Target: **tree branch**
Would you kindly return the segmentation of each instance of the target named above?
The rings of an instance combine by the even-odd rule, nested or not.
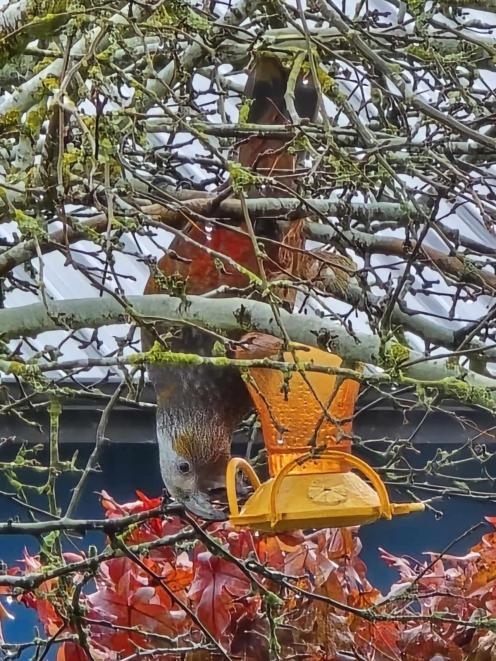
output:
[[[32,336],[44,331],[70,327],[75,330],[82,328],[93,328],[118,323],[129,323],[132,318],[141,318],[147,322],[165,320],[169,323],[194,323],[200,327],[220,329],[227,334],[245,332],[249,330],[267,333],[276,337],[282,337],[280,326],[276,322],[270,305],[252,300],[238,299],[206,299],[195,295],[180,299],[165,295],[144,296],[129,296],[126,301],[128,305],[126,310],[115,298],[92,298],[58,301],[51,301],[49,312],[43,303],[0,310],[0,326],[3,340],[23,336]],[[340,324],[314,316],[289,313],[281,309],[280,314],[284,328],[292,341],[326,349],[350,361],[361,362],[386,368],[402,369],[395,357],[395,342],[383,343],[380,338],[369,333],[359,333],[352,335]],[[404,370],[404,376],[421,382],[430,381],[448,396],[481,405],[493,406],[493,396],[485,394],[484,388],[496,389],[496,380],[465,369],[448,358],[426,358],[421,354],[403,347],[401,362],[411,362],[412,366]]]

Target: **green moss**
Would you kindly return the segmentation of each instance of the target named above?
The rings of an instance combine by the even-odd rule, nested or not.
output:
[[[39,240],[45,240],[47,237],[47,232],[44,226],[42,225],[40,220],[27,215],[21,210],[15,208],[14,218],[22,234],[23,238],[36,238]]]
[[[401,365],[408,361],[410,357],[410,351],[408,347],[395,340],[386,343],[381,352],[379,361],[379,365],[386,370],[393,376],[399,374],[401,370]]]
[[[231,184],[234,192],[239,193],[250,187],[262,182],[264,179],[254,174],[248,169],[235,162],[228,162],[228,169],[231,179]]]
[[[169,277],[162,273],[158,267],[155,267],[152,274],[156,285],[161,292],[170,294],[176,296],[181,297],[185,295],[187,282],[184,277],[177,273],[171,274]]]
[[[412,14],[414,16],[418,16],[424,12],[425,3],[424,0],[406,0],[406,2],[408,9]]]
[[[189,7],[186,19],[186,23],[188,27],[197,32],[203,35],[207,34],[212,30],[212,25],[210,21],[204,16],[196,12],[191,8]]]
[[[458,369],[459,365],[459,360],[457,356],[449,356],[446,360],[446,366],[447,370],[454,371]]]
[[[453,399],[466,404],[481,406],[492,411],[496,410],[496,399],[492,392],[487,388],[480,386],[470,384],[459,378],[453,377],[447,377],[438,381],[418,383],[413,379],[402,379],[406,383],[414,383],[416,387],[416,393],[420,401],[429,406],[434,400],[440,396],[446,399]]]
[[[61,415],[62,411],[62,407],[61,403],[59,399],[55,397],[52,397],[50,403],[49,407],[49,411],[50,417],[58,418]]]
[[[460,273],[459,280],[468,279],[472,279],[478,275],[480,276],[481,273],[479,267],[472,262],[466,258],[462,258],[463,264],[462,269]]]
[[[388,68],[390,73],[396,74],[398,75],[402,74],[403,69],[401,65],[396,63],[389,63]]]
[[[142,25],[148,28],[154,28],[158,30],[166,29],[172,27],[187,27],[192,32],[203,34],[208,34],[212,28],[211,22],[203,15],[193,10],[187,3],[182,0],[169,0],[164,4],[151,14]]]
[[[242,125],[246,124],[248,122],[249,114],[252,103],[252,99],[246,99],[240,107],[239,112],[239,124]]]
[[[410,357],[410,352],[409,348],[402,344],[398,342],[393,342],[388,345],[386,350],[386,354],[396,363],[408,361]]]
[[[117,145],[112,142],[109,137],[105,137],[99,141],[99,147],[100,151],[98,155],[106,159],[116,154],[117,149]]]
[[[280,607],[284,605],[284,601],[277,595],[270,591],[268,591],[264,593],[263,597],[266,604],[270,607]]]
[[[158,342],[155,342],[149,351],[132,356],[130,362],[136,364],[142,364],[144,363],[152,365],[157,364],[170,364],[186,366],[199,366],[207,362],[219,367],[228,367],[231,363],[231,359],[223,357],[218,357],[207,360],[203,357],[198,355],[164,350]]]
[[[365,163],[356,161],[346,150],[341,148],[337,145],[331,136],[328,140],[328,156],[324,159],[336,183],[351,182],[355,185],[363,179]]]
[[[496,400],[490,390],[482,386],[478,386],[470,384],[460,379],[453,377],[447,377],[441,380],[438,384],[441,390],[446,397],[455,399],[467,404],[479,405],[494,410],[496,407]]]
[[[18,27],[0,38],[0,66],[10,61],[17,55],[21,54],[29,43],[38,38],[46,38],[61,29],[67,22],[67,14],[63,12],[67,3],[63,0],[28,0],[20,18]]]
[[[103,245],[102,234],[90,227],[86,227],[85,229],[84,227],[84,233],[86,237],[87,238],[92,241],[99,245]]]
[[[175,16],[173,11],[172,11],[174,3],[171,2],[167,10],[166,5],[161,6],[148,17],[144,23],[144,26],[148,27],[159,28],[169,27],[177,24],[177,16]]]
[[[325,94],[332,93],[339,93],[339,87],[334,79],[321,67],[317,65],[316,69],[318,80],[320,84],[322,92]]]
[[[227,352],[225,343],[222,342],[218,340],[214,343],[212,350],[212,356],[217,357],[225,357]]]
[[[40,376],[40,372],[37,365],[13,360],[4,360],[0,359],[0,372],[17,376],[29,380],[34,379]]]
[[[19,110],[13,109],[0,116],[0,128],[4,128],[17,127],[20,123],[21,114]]]
[[[88,77],[92,79],[93,80],[102,81],[103,77],[103,74],[102,69],[98,61],[89,67],[87,73]]]
[[[38,108],[30,110],[27,114],[25,124],[33,138],[38,136],[43,122],[45,118],[45,113]]]
[[[64,166],[69,166],[77,162],[79,159],[81,155],[79,150],[75,149],[74,149],[70,151],[65,151],[63,155],[63,160]]]
[[[470,47],[462,49],[463,48],[457,48],[456,52],[446,53],[437,49],[434,41],[428,46],[417,44],[411,44],[405,48],[405,52],[419,60],[426,62],[438,62],[445,65],[455,65],[464,63],[470,60],[477,53],[477,48]]]
[[[431,47],[425,47],[424,45],[416,44],[411,44],[405,48],[405,52],[414,57],[423,61],[429,62],[436,58],[436,54]]]
[[[292,154],[296,154],[302,152],[306,153],[312,151],[312,146],[311,142],[307,136],[300,133],[294,138],[290,144],[287,149],[288,153]]]
[[[122,217],[114,216],[112,223],[112,229],[123,231],[138,231],[141,227],[141,225],[137,219],[132,217]]]
[[[81,120],[90,131],[94,131],[96,127],[96,117],[94,116],[85,115],[80,117]]]
[[[50,74],[51,75],[49,75],[42,79],[41,84],[44,89],[50,92],[54,91],[54,90],[58,89],[60,82],[58,78],[59,77],[54,76]]]
[[[55,58],[51,56],[47,56],[38,61],[33,67],[33,70],[32,68],[34,74],[40,73],[42,71],[51,64],[55,59]]]

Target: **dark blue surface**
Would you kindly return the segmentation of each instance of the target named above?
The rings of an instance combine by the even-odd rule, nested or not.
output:
[[[436,502],[436,507],[445,513],[439,521],[431,511],[397,518],[390,522],[382,521],[362,528],[360,534],[363,545],[362,557],[367,564],[369,581],[385,592],[398,575],[386,566],[379,556],[378,548],[382,547],[393,554],[420,557],[424,551],[439,551],[474,524],[482,520],[485,515],[495,515],[494,503],[472,501],[461,498],[445,498],[440,502]],[[97,493],[102,489],[106,490],[119,502],[134,500],[134,493],[137,488],[150,496],[159,496],[163,490],[158,467],[156,446],[149,444],[132,444],[122,445],[112,444],[105,449],[102,456],[102,472],[92,475],[89,481],[77,515],[84,518],[101,518],[103,514]],[[17,618],[13,622],[3,623],[6,642],[29,641],[33,635],[34,615],[23,606],[15,605],[10,608]],[[21,557],[24,545],[34,553],[38,547],[36,541],[30,538],[5,536],[1,538],[0,558],[10,566]],[[0,500],[2,521],[19,514],[20,509],[3,496]],[[59,483],[58,494],[61,503],[67,502],[73,482],[70,478],[62,477]],[[480,530],[461,541],[452,551],[462,553],[485,532]],[[96,543],[101,547],[103,540],[101,534],[84,539],[84,549],[91,543]],[[79,447],[79,465],[83,465],[91,447]],[[76,448],[65,444],[62,449],[65,458],[70,457]],[[423,445],[421,459],[430,456],[434,450],[431,446]],[[4,481],[0,479],[0,489],[10,491]],[[395,500],[409,500],[408,495],[402,494]],[[28,659],[32,655],[26,654],[21,659]],[[8,455],[8,450],[2,449],[2,453]],[[26,520],[24,512],[21,517]]]

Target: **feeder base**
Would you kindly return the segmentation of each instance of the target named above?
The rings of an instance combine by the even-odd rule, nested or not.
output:
[[[378,475],[367,465],[369,479],[374,475],[373,488],[357,474],[350,471],[342,473],[323,473],[287,474],[273,478],[262,484],[253,483],[257,490],[239,510],[232,500],[230,521],[235,527],[247,527],[264,532],[281,532],[304,528],[348,527],[367,524],[381,518],[391,519],[393,515],[425,510],[423,503],[399,504],[391,504],[387,496],[387,492]],[[233,459],[233,471],[241,468],[246,472],[245,460]],[[358,463],[357,459],[353,457],[351,461]]]

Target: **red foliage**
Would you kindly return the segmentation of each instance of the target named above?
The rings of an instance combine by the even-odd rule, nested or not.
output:
[[[215,556],[206,551],[199,554],[196,559],[196,566],[195,577],[189,592],[189,596],[196,608],[196,613],[202,622],[216,639],[220,640],[224,643],[226,638],[225,634],[230,622],[232,613],[235,608],[236,601],[248,595],[250,590],[250,580],[240,569],[231,562]]]
[[[215,555],[199,541],[185,549],[161,546],[139,556],[140,564],[128,557],[117,557],[103,562],[79,599],[84,616],[77,627],[69,607],[80,575],[63,581],[52,579],[18,598],[27,606],[35,609],[48,635],[78,635],[85,647],[67,641],[58,648],[57,661],[87,661],[87,649],[95,660],[122,659],[142,649],[168,648],[172,637],[180,647],[190,647],[202,639],[191,612],[233,658],[262,661],[273,657],[271,646],[281,649],[281,659],[298,654],[312,660],[332,661],[351,657],[377,661],[434,659],[488,661],[496,658],[496,634],[476,624],[496,615],[496,531],[489,532],[464,556],[427,554],[424,562],[394,556],[381,549],[383,560],[397,571],[400,577],[385,597],[367,581],[365,565],[359,556],[361,548],[356,529],[324,530],[309,534],[259,535],[246,530],[236,531],[227,523],[210,525],[208,531],[228,553],[242,560],[253,560],[276,573],[267,577],[257,573],[250,576],[225,556]],[[153,541],[181,530],[184,524],[176,517],[156,517],[131,528],[124,538],[127,545]],[[162,501],[137,493],[137,501],[120,505],[104,492],[101,501],[109,519],[156,508]],[[26,553],[21,566],[10,570],[14,573],[38,573],[44,569],[41,560]],[[190,652],[187,661],[198,661],[212,657],[208,652]],[[179,657],[172,652],[153,658],[174,661]],[[365,618],[357,609],[373,609],[374,617]],[[264,595],[252,581],[252,577],[269,592]],[[276,579],[283,574],[293,590]],[[68,555],[66,561],[80,560],[82,556]],[[496,528],[496,518],[487,518],[489,524]]]
[[[150,585],[150,578],[130,558],[119,558],[110,560],[102,565],[97,581],[98,589],[87,597],[88,615],[92,620],[98,620],[128,628],[125,630],[112,627],[95,625],[93,629],[94,642],[101,647],[126,655],[135,650],[137,646],[146,647],[150,637],[139,633],[139,629],[150,634],[173,636],[187,630],[188,624],[185,613],[175,605],[170,597],[163,589]]]
[[[59,646],[57,653],[56,661],[88,661],[88,656],[84,650],[81,646],[75,643],[69,642],[65,642]]]

